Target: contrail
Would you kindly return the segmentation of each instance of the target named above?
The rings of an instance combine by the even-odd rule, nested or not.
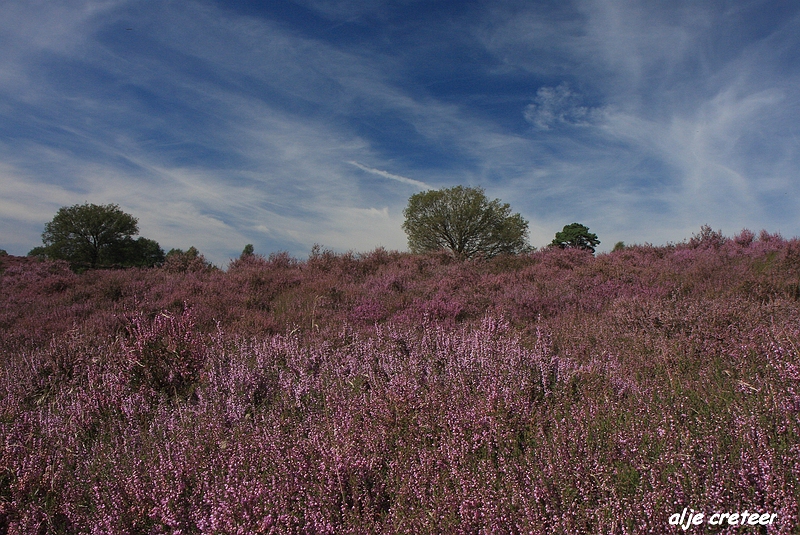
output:
[[[408,184],[410,184],[422,189],[437,189],[421,181],[416,180],[399,175],[393,174],[382,170],[371,168],[355,161],[348,161],[347,163],[353,165],[366,172]]]

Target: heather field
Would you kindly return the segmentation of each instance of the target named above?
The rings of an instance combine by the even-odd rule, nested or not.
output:
[[[561,534],[800,533],[800,241],[745,231],[729,239],[706,228],[690,241],[668,246],[633,246],[600,256],[573,249],[548,249],[521,256],[459,262],[444,254],[416,255],[378,250],[361,254],[335,254],[317,248],[305,262],[284,254],[245,256],[221,271],[196,263],[169,263],[161,268],[72,272],[64,263],[0,256],[0,534],[507,533]],[[678,525],[670,518],[687,508]]]

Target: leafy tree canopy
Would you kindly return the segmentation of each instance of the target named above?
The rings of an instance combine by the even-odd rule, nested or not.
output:
[[[165,262],[165,254],[163,250],[156,241],[142,237],[135,240],[129,237],[126,237],[109,248],[108,260],[113,264],[125,267],[151,267],[161,265]]]
[[[28,255],[65,260],[75,265],[87,265],[93,268],[99,265],[150,266],[164,262],[164,254],[157,242],[145,238],[133,239],[134,235],[138,234],[138,220],[131,215],[123,212],[117,204],[99,205],[86,203],[60,208],[52,221],[46,223],[42,238],[44,246],[34,248]]]
[[[512,214],[509,204],[497,200],[489,201],[482,188],[456,186],[448,189],[426,191],[411,196],[404,212],[406,220],[403,225],[411,251],[417,253],[446,249],[452,251],[457,257],[465,259],[481,255],[491,257],[501,254],[516,254],[530,250],[527,240],[529,223],[518,214]]]
[[[600,242],[596,234],[589,232],[589,228],[579,223],[572,223],[572,224],[564,226],[563,230],[556,233],[555,238],[550,244],[562,248],[577,248],[587,250],[594,253],[596,247]]]

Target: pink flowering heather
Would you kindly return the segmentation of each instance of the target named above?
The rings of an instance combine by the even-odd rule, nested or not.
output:
[[[583,251],[548,249],[527,255],[461,262],[443,254],[415,255],[384,251],[339,255],[317,248],[306,263],[282,254],[241,258],[224,271],[206,268],[70,272],[66,265],[5,256],[0,263],[0,534],[532,533],[537,534],[800,533],[800,242],[745,230],[732,239],[704,228],[689,242],[661,247],[635,246],[595,257]],[[771,524],[678,527],[670,519],[685,510],[705,513],[770,513]]]

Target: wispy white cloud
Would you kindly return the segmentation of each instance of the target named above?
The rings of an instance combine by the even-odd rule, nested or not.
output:
[[[555,87],[540,87],[533,102],[526,107],[524,111],[525,119],[538,128],[548,130],[554,127],[563,125],[574,126],[587,126],[593,123],[601,114],[600,110],[583,105],[580,96],[569,88],[565,82]]]
[[[538,5],[514,13],[496,8],[492,25],[480,27],[483,41],[508,68],[522,68],[549,81],[539,87],[534,101],[521,112],[539,130],[531,149],[538,152],[537,167],[546,171],[531,181],[560,182],[562,187],[547,189],[557,212],[578,217],[596,222],[603,232],[616,233],[627,241],[677,241],[704,223],[712,223],[734,233],[744,226],[793,228],[794,235],[800,233],[800,221],[793,214],[800,192],[795,178],[800,161],[791,141],[797,139],[798,124],[789,125],[784,119],[798,117],[798,71],[785,65],[788,42],[797,45],[798,35],[785,31],[798,21],[796,12],[786,19],[775,18],[769,31],[760,20],[760,38],[739,38],[751,20],[769,10],[768,4],[749,6],[746,13],[728,13],[710,4],[680,3],[666,7],[639,1],[588,0],[577,3],[578,11],[543,10]],[[601,107],[593,111],[579,97],[573,87],[577,86]],[[572,124],[592,127],[576,131],[555,128]]]
[[[797,140],[800,136],[797,10],[750,27],[756,12],[770,5],[733,3],[741,12],[690,2],[659,6],[642,0],[581,0],[570,3],[485,2],[472,18],[453,12],[423,31],[406,25],[396,11],[406,3],[318,0],[301,2],[322,21],[319,27],[294,29],[290,23],[254,13],[242,14],[212,2],[155,2],[145,7],[130,1],[66,0],[51,10],[46,3],[4,3],[0,9],[0,132],[0,246],[19,254],[38,244],[43,225],[60,206],[80,202],[116,202],[139,218],[142,232],[168,248],[194,245],[221,266],[250,242],[260,251],[286,249],[299,257],[315,242],[338,249],[403,248],[402,211],[411,188],[432,189],[458,184],[481,185],[530,219],[534,245],[546,244],[563,225],[577,220],[588,224],[610,248],[616,240],[661,242],[681,240],[705,222],[733,233],[743,226],[778,228],[786,235],[800,234]],[[449,46],[462,53],[453,69],[431,84],[437,64],[447,68],[455,55],[438,51]],[[336,34],[338,25],[355,22],[364,33],[357,42]]]
[[[346,162],[366,172],[403,183],[409,184],[421,189],[436,189],[424,182],[413,179],[381,170],[369,167],[358,162],[354,161]]]

